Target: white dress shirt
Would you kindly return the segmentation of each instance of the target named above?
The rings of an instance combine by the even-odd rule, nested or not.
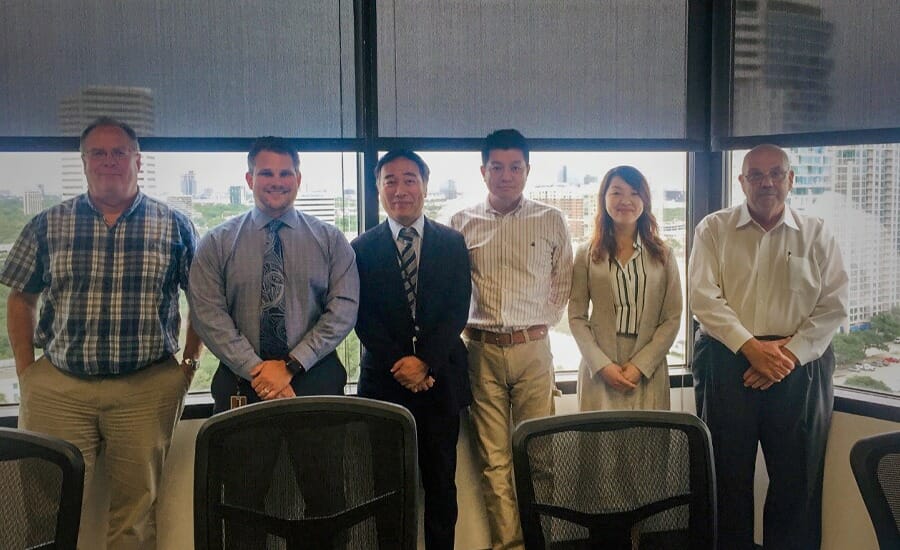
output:
[[[573,254],[570,238],[563,214],[556,208],[523,197],[514,211],[504,215],[497,211],[486,201],[457,213],[451,218],[451,226],[464,235],[470,255],[473,285],[469,321],[469,325],[480,329],[501,332],[523,329],[533,325],[555,325],[560,319],[567,303],[571,287]]]
[[[413,244],[417,259],[421,257],[421,245],[424,235],[424,222],[425,218],[423,213],[409,227],[415,229],[418,238],[414,239]],[[403,246],[399,240],[399,231],[406,226],[404,226],[392,218],[388,217],[388,222],[394,241],[398,248],[398,252],[402,252]]]
[[[689,264],[689,291],[692,311],[703,330],[736,353],[745,342],[754,336],[775,335],[792,336],[787,347],[803,365],[820,357],[847,316],[848,279],[836,241],[819,218],[803,216],[786,206],[781,220],[768,232],[752,219],[746,203],[716,212],[703,219],[697,226]]]

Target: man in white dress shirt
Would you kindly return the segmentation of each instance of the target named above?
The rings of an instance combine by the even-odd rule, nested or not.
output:
[[[483,484],[493,549],[522,548],[523,543],[513,483],[510,423],[554,414],[554,370],[547,329],[559,321],[567,303],[571,286],[573,253],[565,219],[559,209],[524,198],[523,193],[530,167],[528,142],[517,130],[508,129],[495,131],[487,137],[483,148],[481,172],[489,192],[487,200],[452,216],[451,226],[465,236],[472,267],[472,300],[465,334],[469,357],[469,374],[473,397],[470,413],[483,468]]]
[[[689,264],[691,310],[701,325],[695,343],[693,370],[698,415],[708,424],[713,438],[718,499],[719,548],[731,550],[753,549],[754,471],[758,442],[762,447],[770,480],[764,515],[764,545],[765,549],[812,549],[820,546],[822,485],[825,449],[833,405],[834,356],[830,340],[847,317],[848,279],[835,238],[826,230],[821,219],[802,216],[784,204],[795,178],[786,153],[774,145],[758,145],[746,155],[739,178],[746,200],[743,204],[708,215],[697,227]]]

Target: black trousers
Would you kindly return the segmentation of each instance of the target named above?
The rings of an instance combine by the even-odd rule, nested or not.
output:
[[[343,488],[344,470],[343,461],[344,443],[343,434],[336,432],[321,433],[315,445],[304,445],[282,434],[278,426],[270,426],[240,438],[235,437],[234,444],[239,449],[253,449],[249,452],[226,453],[227,471],[236,473],[233,477],[225,480],[226,502],[258,511],[265,511],[267,501],[278,501],[279,486],[284,480],[273,478],[280,473],[274,470],[282,447],[286,445],[291,460],[290,469],[301,489],[306,506],[305,517],[326,516],[340,512],[345,508]],[[343,395],[346,381],[346,372],[336,354],[332,352],[308,371],[294,376],[290,384],[298,396],[321,395]],[[211,384],[215,414],[230,408],[230,397],[240,389],[240,394],[246,396],[248,405],[260,401],[248,381],[238,377],[225,365],[220,364]],[[267,534],[263,528],[226,523],[225,550],[266,549]],[[345,548],[346,536],[340,536],[331,548]]]
[[[833,387],[834,357],[831,345],[819,359],[798,367],[786,378],[765,391],[744,388],[742,376],[751,364],[742,354],[734,354],[722,343],[698,331],[695,341],[693,372],[697,411],[710,429],[715,457],[718,521],[718,548],[725,550],[753,549],[754,498],[753,489],[757,443],[761,444],[770,481],[765,503],[763,547],[767,550],[795,549],[802,550],[819,549],[821,540],[822,487],[826,444],[833,407]]]
[[[416,422],[419,458],[418,459],[424,493],[424,533],[426,550],[453,550],[455,538],[455,527],[458,515],[457,492],[455,481],[457,461],[456,447],[460,429],[460,414],[451,415],[429,411],[413,411]]]

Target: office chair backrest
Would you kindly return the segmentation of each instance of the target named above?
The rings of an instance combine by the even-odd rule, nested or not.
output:
[[[404,407],[368,399],[352,397],[302,397],[257,403],[211,417],[198,432],[195,465],[195,545],[197,549],[310,548],[415,548],[417,533],[417,461],[415,423],[411,414]]]
[[[84,464],[81,452],[73,445],[55,437],[9,428],[0,428],[0,548],[41,548],[67,550],[76,548],[81,511],[84,480]]]
[[[900,548],[900,431],[869,437],[857,441],[851,449],[850,462],[856,480],[874,527],[879,544],[882,549],[893,549]]]
[[[631,550],[635,548],[714,549],[716,536],[715,483],[711,441],[708,429],[696,416],[682,413],[654,411],[605,411],[556,416],[526,421],[517,426],[513,438],[516,485],[525,545],[529,550],[552,548]]]

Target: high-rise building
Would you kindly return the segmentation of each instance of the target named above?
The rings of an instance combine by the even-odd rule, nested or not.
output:
[[[180,186],[182,195],[193,197],[197,194],[197,182],[195,172],[191,170],[181,176],[181,182]]]
[[[586,222],[585,199],[584,191],[578,187],[562,186],[537,186],[529,194],[529,198],[555,207],[562,211],[566,218],[571,238],[576,241],[580,241],[586,238]]]
[[[238,205],[243,204],[243,186],[236,185],[229,187],[229,200],[230,204],[234,205]]]
[[[299,193],[294,202],[294,206],[299,210],[307,214],[314,216],[327,223],[334,224],[336,219],[335,206],[336,197],[323,192]]]
[[[23,196],[23,208],[25,216],[32,216],[42,211],[43,209],[43,193],[40,191],[26,191]]]
[[[154,135],[154,101],[151,89],[147,88],[116,86],[90,86],[83,89],[73,96],[61,100],[59,113],[61,130],[64,135],[79,135],[86,125],[98,117],[108,116],[129,124],[141,138]]]
[[[826,219],[829,230],[836,236],[850,280],[849,297],[849,321],[851,329],[867,327],[871,317],[900,305],[900,280],[895,276],[900,270],[900,157],[900,144],[871,144],[838,147],[794,149],[790,151],[792,167],[795,171],[795,183],[790,202],[793,207],[805,213]]]
[[[830,102],[828,79],[833,63],[829,54],[833,25],[823,19],[820,0],[743,0],[735,3],[734,60],[734,104],[741,106],[735,112],[734,128],[743,131],[770,133],[775,132],[812,131],[826,123]],[[761,117],[766,120],[751,120],[746,117]]]
[[[154,105],[152,91],[147,88],[115,86],[91,86],[83,89],[73,96],[61,100],[59,109],[60,129],[64,135],[80,135],[84,128],[98,117],[109,116],[128,124],[134,129],[139,138],[154,135]],[[84,192],[87,186],[80,154],[63,154],[62,161],[62,200],[71,198]],[[142,168],[138,176],[138,182],[143,192],[152,195],[157,194],[155,156],[151,154],[141,153]]]

